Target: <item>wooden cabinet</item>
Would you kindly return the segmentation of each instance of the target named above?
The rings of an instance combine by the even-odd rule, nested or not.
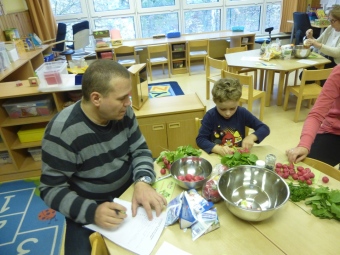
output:
[[[66,92],[61,92],[45,93],[39,92],[37,87],[30,87],[28,80],[22,80],[23,85],[19,87],[16,86],[16,82],[12,82],[0,83],[0,132],[3,142],[0,142],[0,152],[8,152],[12,160],[12,164],[5,164],[1,166],[0,176],[3,181],[26,178],[40,175],[41,171],[41,161],[34,161],[27,149],[41,146],[41,141],[35,142],[29,142],[21,143],[17,134],[21,127],[32,124],[41,123],[41,125],[46,125],[58,111],[62,109],[65,102],[70,100],[66,97]],[[3,105],[8,99],[18,99],[36,96],[40,99],[46,98],[49,94],[52,99],[53,110],[51,114],[46,116],[39,116],[13,119],[9,117],[7,112]]]
[[[249,51],[254,49],[255,39],[255,35],[253,34],[244,34],[246,35],[238,36],[234,36],[230,37],[230,48],[235,47],[243,46],[247,45]]]
[[[186,73],[187,71],[186,62],[187,64],[186,57],[186,43],[184,42],[181,42],[177,43],[172,43],[170,44],[171,64],[171,70],[172,74],[179,74]]]
[[[25,80],[31,77],[35,76],[35,70],[39,67],[44,63],[44,54],[51,52],[50,46],[46,45],[42,45],[41,48],[36,48],[36,50],[24,53],[20,55],[18,60],[11,64],[7,69],[0,73],[0,82],[5,82],[21,80]]]
[[[139,111],[135,111],[136,116],[140,126],[141,131],[145,137],[148,145],[152,153],[153,157],[158,157],[161,151],[168,150],[175,150],[178,146],[191,145],[197,148],[196,141],[196,136],[195,117],[202,118],[205,113],[206,109],[199,97],[195,94],[189,94],[180,96],[159,98],[148,100]]]

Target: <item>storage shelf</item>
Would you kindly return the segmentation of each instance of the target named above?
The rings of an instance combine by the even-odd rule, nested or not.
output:
[[[23,118],[14,119],[7,117],[1,124],[2,127],[14,126],[30,124],[45,122],[49,122],[57,112],[57,111],[55,108],[52,113],[52,114],[45,116],[39,116]]]
[[[30,148],[37,147],[41,146],[42,141],[31,142],[21,143],[19,139],[18,139],[12,144],[11,148],[12,150]]]
[[[7,151],[7,149],[4,143],[1,142],[0,145],[0,152],[5,151]]]

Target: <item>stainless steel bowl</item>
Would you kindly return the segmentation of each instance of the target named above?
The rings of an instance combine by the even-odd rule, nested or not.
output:
[[[310,55],[311,51],[311,49],[309,48],[304,47],[306,46],[300,45],[296,45],[294,48],[294,55],[296,58],[300,58],[301,59],[306,58]]]
[[[290,191],[288,185],[282,178],[272,171],[261,167],[248,165],[250,166],[240,166],[234,167],[223,173],[220,178],[218,184],[218,190],[221,196],[224,200],[227,207],[234,215],[244,220],[251,221],[261,221],[270,217],[288,201],[290,195]]]
[[[184,189],[197,189],[201,188],[206,180],[210,178],[212,171],[212,166],[210,162],[203,158],[199,157],[192,156],[188,156],[180,159],[174,162],[171,166],[170,172],[173,178],[178,185]],[[185,176],[186,174],[197,175],[202,175],[205,177],[204,180],[193,182],[182,181],[178,179],[178,176]]]

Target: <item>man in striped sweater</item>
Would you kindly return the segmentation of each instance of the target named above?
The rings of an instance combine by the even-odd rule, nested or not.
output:
[[[118,197],[135,181],[132,202],[132,216],[136,215],[138,206],[142,205],[147,211],[149,220],[152,220],[152,208],[156,210],[156,215],[159,216],[166,202],[165,198],[156,192],[151,186],[155,179],[152,155],[140,130],[132,108],[130,99],[131,85],[130,75],[126,68],[111,60],[97,60],[90,65],[84,74],[82,82],[83,99],[64,109],[53,118],[47,126],[42,144],[42,173],[39,186],[41,197],[47,205],[65,215],[66,221],[65,255],[90,254],[91,250],[88,236],[93,232],[81,226],[85,224],[94,223],[103,228],[115,228],[124,221],[126,208],[121,205],[112,202],[112,198]]]

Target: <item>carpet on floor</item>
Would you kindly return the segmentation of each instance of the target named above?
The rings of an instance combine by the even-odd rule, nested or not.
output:
[[[171,96],[184,95],[184,94],[181,88],[177,82],[173,81],[168,81],[170,82],[166,82],[154,83],[148,84],[149,96],[149,98],[153,98],[166,97]]]
[[[38,188],[39,182],[38,178],[22,180],[0,183],[0,254],[30,254],[34,255],[39,254],[59,255],[61,247],[65,222],[64,216],[48,207],[40,197]]]

